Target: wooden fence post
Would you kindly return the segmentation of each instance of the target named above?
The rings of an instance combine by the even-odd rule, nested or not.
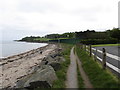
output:
[[[103,65],[103,69],[106,69],[106,51],[104,47],[103,49],[103,61],[102,59]]]
[[[85,52],[86,50],[86,45],[84,45],[85,47]]]
[[[83,44],[80,44],[80,48],[83,49]]]
[[[81,48],[83,51],[83,44],[81,44]]]
[[[97,48],[96,48],[94,56],[95,62],[97,59]]]
[[[92,55],[92,49],[90,44],[90,58]]]
[[[79,45],[81,50],[81,43]]]

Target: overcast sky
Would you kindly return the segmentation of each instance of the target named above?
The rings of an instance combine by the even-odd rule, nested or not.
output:
[[[107,29],[111,29],[114,27],[118,27],[118,1],[120,0],[0,0],[0,34],[2,34],[3,39],[19,39],[25,36],[36,35],[44,36],[44,35],[52,33],[61,33],[68,32],[83,31],[89,29],[93,29],[97,31],[103,31]]]

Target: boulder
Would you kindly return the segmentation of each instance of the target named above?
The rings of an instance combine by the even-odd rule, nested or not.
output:
[[[65,61],[66,60],[62,57],[58,56],[56,58],[55,56],[55,61],[60,63]]]
[[[31,89],[35,88],[39,88],[37,87],[41,88],[45,88],[43,87],[47,88],[52,87],[53,82],[58,79],[57,78],[57,77],[53,68],[49,65],[43,65],[45,66],[41,66],[40,69],[39,69],[30,77],[29,78],[25,83],[24,86],[24,88],[29,88],[27,89],[33,88]]]
[[[64,62],[65,60],[65,58],[64,57],[60,57],[60,62]]]
[[[57,62],[53,61],[55,62],[50,62],[49,65],[53,67],[55,71],[59,70],[61,68],[61,64]]]
[[[60,54],[56,52],[57,53],[53,54],[49,55],[53,58],[57,57],[58,56],[62,56]]]
[[[54,61],[54,58],[51,57],[51,55],[49,55],[42,60],[44,61],[46,61],[50,62]]]
[[[60,63],[64,62],[66,60],[58,54],[52,54],[54,55],[50,55],[44,58],[39,65],[40,66],[45,65],[49,65],[53,67],[55,71],[59,70],[60,68]]]
[[[42,60],[40,64],[38,65],[41,66],[49,64],[48,63],[48,61],[46,60]]]

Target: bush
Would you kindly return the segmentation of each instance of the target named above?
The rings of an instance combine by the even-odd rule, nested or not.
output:
[[[88,45],[92,45],[101,44],[114,44],[118,43],[117,39],[109,38],[111,39],[91,39],[81,40],[80,43]]]

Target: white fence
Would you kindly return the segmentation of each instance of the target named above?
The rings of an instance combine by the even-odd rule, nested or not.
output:
[[[102,62],[103,64],[103,57],[101,59],[99,56],[98,57],[96,53],[101,53],[103,55],[103,51],[99,50],[95,48],[91,48],[91,46],[83,45],[83,47],[86,51],[90,53],[91,56],[92,54],[95,58],[96,59]],[[117,67],[113,65],[106,61],[106,66],[107,66],[113,70],[120,74],[120,69]],[[111,53],[106,53],[106,57],[112,58],[114,60],[120,61],[120,57],[115,55],[109,54]],[[95,51],[95,53],[92,52]],[[89,48],[89,49],[88,50],[88,48]],[[90,49],[91,49],[91,50],[90,51]]]

